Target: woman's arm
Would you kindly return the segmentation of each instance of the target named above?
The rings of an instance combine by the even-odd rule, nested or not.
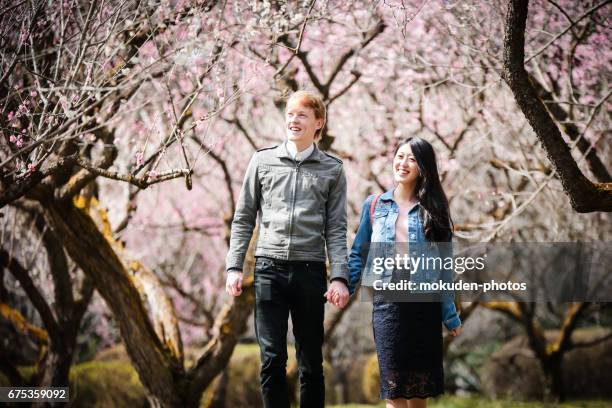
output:
[[[369,247],[372,231],[370,220],[370,205],[375,195],[370,195],[365,201],[362,207],[359,225],[349,256],[348,265],[350,278],[349,279],[349,292],[351,296],[354,293],[361,279],[363,268],[363,250]]]
[[[442,320],[446,328],[450,331],[461,326],[462,323],[456,309],[454,301],[454,291],[444,291],[442,295],[442,300],[441,304],[442,312]],[[442,246],[442,251],[440,251],[440,255],[445,259],[448,257],[453,258],[453,253],[452,242],[444,242],[439,244]],[[441,275],[441,280],[444,282],[454,282],[454,270],[442,268]]]
[[[459,318],[454,302],[455,301],[450,301],[444,300],[446,301],[441,302],[442,306],[442,310],[443,322],[445,326],[448,330],[452,330],[458,328],[461,324],[460,316]]]

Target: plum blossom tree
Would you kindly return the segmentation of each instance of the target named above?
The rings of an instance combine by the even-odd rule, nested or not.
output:
[[[605,201],[577,197],[570,187],[578,171],[600,183],[609,183],[610,147],[604,136],[609,129],[607,86],[610,32],[606,24],[607,2],[532,1],[526,14],[524,60],[505,52],[504,31],[521,30],[520,20],[508,20],[509,2],[446,1],[322,2],[109,1],[95,2],[69,0],[52,9],[45,1],[14,2],[3,8],[1,71],[0,203],[13,207],[37,205],[47,230],[62,238],[62,251],[93,284],[110,309],[131,358],[153,402],[165,406],[196,405],[203,390],[224,367],[238,338],[246,327],[252,299],[248,296],[229,301],[222,295],[224,259],[235,202],[249,157],[256,150],[282,141],[283,99],[292,90],[307,87],[319,92],[328,106],[329,118],[320,147],[343,158],[348,177],[350,240],[356,228],[363,199],[392,186],[389,156],[400,139],[416,134],[433,142],[455,220],[457,239],[479,241],[607,240],[609,233]],[[349,327],[353,316],[363,312],[354,306],[328,315],[326,324],[327,354],[338,365],[354,356],[354,340],[366,331]],[[543,102],[549,130],[557,129],[552,144],[528,121],[507,82],[505,62],[520,63],[530,83],[529,103]],[[570,308],[575,328],[590,308]],[[561,165],[549,152],[550,147],[565,150]],[[200,347],[197,355],[185,359],[186,347]],[[464,320],[479,305],[475,303],[463,309]],[[17,258],[7,249],[8,260]]]
[[[227,85],[222,67],[226,42],[232,42],[219,28],[224,9],[213,2],[196,2],[185,4],[129,1],[105,2],[63,2],[56,8],[43,1],[10,3],[4,11],[2,67],[2,129],[0,203],[18,206],[39,206],[49,235],[62,237],[61,243],[48,251],[49,256],[60,257],[64,250],[95,286],[113,313],[128,352],[153,403],[168,406],[196,406],[202,391],[226,363],[249,310],[249,294],[233,303],[244,307],[226,306],[214,320],[214,336],[191,369],[184,367],[182,343],[172,305],[156,275],[124,253],[122,244],[113,237],[104,208],[98,204],[97,177],[124,182],[140,188],[183,176],[187,189],[191,188],[193,167],[199,156],[206,153],[208,147],[202,144],[188,151],[185,145],[185,133],[205,123],[234,98],[234,93],[225,95],[223,89]],[[37,307],[48,332],[55,335],[54,321],[43,307]],[[30,288],[26,269],[10,269],[25,288]],[[3,253],[3,266],[16,265],[13,254],[8,250]],[[51,352],[63,345],[51,335]],[[65,279],[66,275],[51,268],[52,277]],[[59,293],[62,303],[71,303],[67,293]],[[197,100],[201,111],[197,118],[192,115]],[[72,341],[76,333],[72,330],[64,334]],[[37,306],[40,296],[29,296]],[[56,287],[56,291],[67,290],[64,285]],[[190,44],[181,43],[189,37]]]

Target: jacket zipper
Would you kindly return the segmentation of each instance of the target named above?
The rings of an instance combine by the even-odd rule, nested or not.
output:
[[[291,245],[293,230],[293,219],[295,204],[296,189],[297,183],[297,178],[301,162],[293,162],[297,165],[295,165],[293,178],[292,195],[291,207],[289,223],[289,231],[288,246],[287,259],[290,259],[291,251]]]

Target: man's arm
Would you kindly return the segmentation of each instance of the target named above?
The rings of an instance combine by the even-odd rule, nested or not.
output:
[[[331,269],[330,280],[340,279],[348,286],[349,276],[347,261],[347,197],[346,178],[343,168],[341,167],[334,183],[332,184],[326,205],[325,236],[328,255]]]
[[[230,247],[226,259],[226,270],[242,271],[244,261],[250,240],[256,224],[257,216],[260,203],[260,186],[257,169],[257,153],[255,153],[251,159],[247,169],[231,226]]]
[[[367,249],[369,250],[372,232],[372,227],[370,221],[370,207],[375,195],[370,195],[365,201],[362,207],[358,229],[348,257],[348,266],[350,275],[349,284],[349,294],[351,295],[356,291],[358,284],[361,280],[364,267],[363,262],[364,257],[363,251]]]

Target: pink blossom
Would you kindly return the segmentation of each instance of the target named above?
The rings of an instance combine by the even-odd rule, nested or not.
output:
[[[201,54],[196,54],[193,59],[194,64],[197,65],[203,65],[206,61],[206,57]]]
[[[12,111],[10,111],[7,116],[7,118],[9,122],[13,121],[14,117],[14,112]]]
[[[142,166],[144,163],[144,157],[142,152],[138,151],[135,155],[136,165],[138,166]]]
[[[223,89],[222,88],[218,88],[217,91],[217,95],[219,99],[219,103],[222,104],[224,103],[225,99],[225,93]]]
[[[23,135],[19,134],[17,135],[11,135],[9,138],[10,142],[15,144],[17,148],[21,148],[23,145]],[[21,132],[23,133],[23,132],[25,129]]]
[[[19,41],[20,43],[24,43],[27,39],[28,37],[28,33],[25,29],[25,28],[21,30]]]
[[[151,170],[146,173],[148,177],[152,180],[154,180],[156,179],[158,175],[157,171],[153,170]]]
[[[32,163],[28,163],[27,168],[27,173],[32,173],[36,170],[36,166]]]

